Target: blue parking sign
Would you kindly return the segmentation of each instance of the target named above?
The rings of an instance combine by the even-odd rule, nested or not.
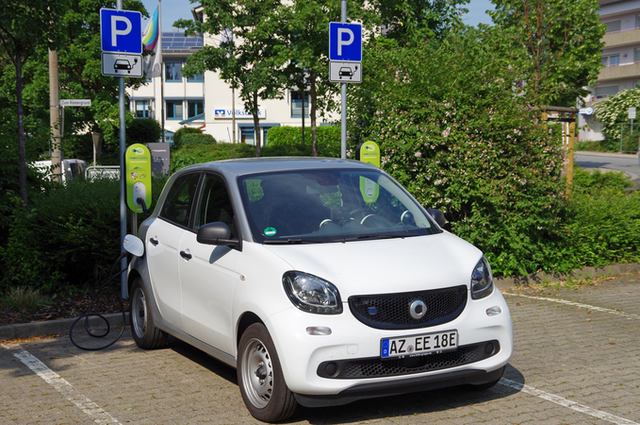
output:
[[[136,11],[132,11],[108,9],[100,9],[101,40],[102,52],[121,53],[142,54],[142,22],[141,13]]]
[[[346,23],[330,22],[329,31],[329,59],[332,61],[349,61],[360,62],[362,59],[362,28],[360,24],[350,24]]]

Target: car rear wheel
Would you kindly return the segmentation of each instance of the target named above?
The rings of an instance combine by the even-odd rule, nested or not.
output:
[[[286,386],[277,354],[271,338],[264,325],[257,323],[248,327],[240,339],[237,372],[237,377],[244,402],[249,411],[256,419],[267,422],[273,422],[282,421],[290,417],[295,411],[297,404],[293,395]]]
[[[141,278],[137,278],[132,285],[130,304],[130,324],[133,337],[136,343],[140,348],[147,349],[153,349],[161,347],[166,343],[167,335],[165,332],[155,327],[150,311],[148,298],[143,287]]]

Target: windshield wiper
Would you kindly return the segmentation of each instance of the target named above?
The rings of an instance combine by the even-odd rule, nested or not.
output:
[[[305,239],[297,238],[288,238],[286,239],[268,239],[264,240],[263,244],[302,244],[319,243],[319,241]]]

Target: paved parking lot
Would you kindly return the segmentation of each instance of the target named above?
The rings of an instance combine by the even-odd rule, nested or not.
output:
[[[637,273],[575,290],[502,288],[513,315],[516,348],[503,380],[491,390],[479,392],[458,388],[364,401],[340,407],[319,409],[299,408],[288,424],[413,424],[428,423],[461,424],[486,422],[510,424],[531,423],[562,424],[640,424],[640,277]],[[233,370],[217,362],[201,352],[173,339],[166,348],[154,351],[137,349],[127,330],[122,340],[107,350],[95,352],[82,351],[73,346],[67,337],[50,338],[27,342],[4,342],[0,348],[0,424],[76,424],[105,423],[164,424],[257,424],[243,405]]]

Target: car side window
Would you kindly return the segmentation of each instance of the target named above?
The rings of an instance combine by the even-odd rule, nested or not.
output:
[[[233,234],[234,231],[234,215],[231,200],[224,181],[220,176],[212,174],[206,174],[201,192],[195,229],[196,231],[204,224],[215,222],[222,222],[228,225]]]
[[[193,199],[194,199],[200,175],[201,174],[188,174],[177,179],[170,189],[159,216],[180,226],[188,227],[191,213]]]

